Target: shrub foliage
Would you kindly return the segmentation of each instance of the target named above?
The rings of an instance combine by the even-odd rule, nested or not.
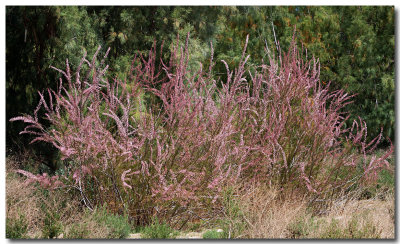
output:
[[[330,92],[319,80],[319,61],[307,58],[307,52],[297,48],[294,38],[287,53],[279,48],[276,55],[267,50],[269,61],[257,67],[249,68],[246,64],[250,57],[246,55],[247,37],[239,64],[233,69],[222,59],[227,71],[226,80],[214,79],[212,74],[214,63],[212,51],[208,69],[189,70],[189,34],[183,47],[177,42],[167,63],[157,51],[155,46],[145,55],[136,55],[126,79],[109,78],[106,73],[108,68],[105,63],[108,51],[102,60],[97,60],[100,47],[91,60],[87,60],[85,54],[76,70],[72,71],[67,59],[65,70],[54,68],[62,74],[58,89],[39,92],[40,100],[34,114],[15,117],[11,121],[21,120],[28,124],[23,133],[33,134],[36,138],[31,142],[42,141],[50,143],[60,151],[65,168],[63,176],[34,175],[22,170],[17,171],[29,177],[29,181],[39,181],[44,187],[74,189],[80,194],[84,206],[92,209],[105,203],[116,211],[126,211],[139,223],[148,223],[154,214],[162,218],[179,218],[184,213],[205,208],[211,210],[215,202],[220,202],[223,188],[240,180],[278,186],[284,191],[292,191],[313,195],[314,199],[331,197],[357,183],[367,183],[374,180],[378,171],[387,165],[386,159],[391,152],[378,158],[366,156],[380,143],[381,135],[370,142],[366,142],[367,128],[362,118],[353,122],[353,127],[345,129],[344,124],[349,118],[342,110],[350,101],[351,96],[340,90]],[[46,128],[38,120],[39,109],[44,109],[45,115],[51,126]]]

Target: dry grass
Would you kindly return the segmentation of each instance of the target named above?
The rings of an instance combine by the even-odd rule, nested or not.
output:
[[[277,190],[266,187],[252,187],[249,191],[245,192],[240,198],[240,204],[247,219],[248,227],[243,234],[247,238],[266,238],[270,239],[283,238],[287,238],[288,234],[288,228],[289,224],[299,217],[305,214],[306,210],[306,201],[294,199],[282,201],[279,197]]]
[[[277,190],[265,187],[254,187],[242,193],[239,199],[240,205],[244,213],[247,226],[242,236],[246,238],[281,239],[298,238],[302,239],[306,238],[319,239],[323,238],[332,239],[357,239],[361,238],[384,239],[394,239],[394,199],[393,195],[387,196],[385,200],[372,199],[368,200],[357,200],[355,199],[339,203],[334,203],[328,210],[326,215],[322,216],[313,216],[307,205],[306,199],[292,198],[282,201],[279,197]]]
[[[325,217],[321,217],[326,221],[324,225],[316,231],[310,234],[309,238],[319,238],[323,236],[330,223],[334,220],[338,221],[338,225],[342,230],[351,229],[352,221],[356,221],[357,224],[356,229],[364,233],[363,238],[369,238],[392,239],[394,238],[394,232],[395,228],[394,221],[394,198],[392,194],[384,200],[375,199],[363,200],[352,200],[340,205],[335,205],[330,209],[329,214]]]
[[[54,238],[85,239],[96,239],[119,238],[123,234],[127,236],[127,223],[119,217],[107,212],[102,209],[97,209],[93,212],[88,211],[79,203],[79,199],[71,192],[67,193],[62,190],[48,191],[35,184],[25,184],[25,178],[14,172],[23,164],[27,165],[27,162],[21,162],[17,157],[7,157],[6,162],[6,215],[9,222],[14,225],[23,218],[23,223],[26,224],[27,229],[26,233],[20,229],[15,231],[24,235],[22,236],[13,238],[33,239],[34,238],[48,238],[55,233]]]
[[[35,194],[35,190],[33,186],[24,186],[21,179],[17,178],[13,173],[7,172],[6,177],[7,180],[6,185],[6,214],[7,218],[12,219],[18,219],[23,214],[28,225],[28,229],[30,233],[27,234],[31,237],[36,236],[40,231],[40,226],[39,226],[42,221],[42,217],[40,213],[40,206],[38,206],[39,196]]]
[[[25,179],[21,176],[14,172],[21,163],[15,158],[9,156],[6,160],[6,215],[8,219],[13,220],[19,219],[22,215],[24,218],[28,228],[27,238],[41,238],[45,216],[44,212],[53,213],[57,213],[59,216],[58,221],[64,225],[68,225],[76,221],[82,211],[79,207],[76,201],[67,198],[64,192],[58,191],[49,192],[41,189],[32,184],[25,184]]]

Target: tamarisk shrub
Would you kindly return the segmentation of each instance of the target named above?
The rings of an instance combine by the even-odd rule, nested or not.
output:
[[[187,40],[185,47],[180,49],[177,42],[168,65],[161,60],[161,65],[156,67],[156,45],[149,53],[147,59],[141,55],[135,56],[128,79],[122,81],[114,78],[110,83],[105,74],[108,66],[104,67],[104,59],[96,66],[96,58],[100,49],[95,53],[91,61],[87,60],[85,54],[73,76],[67,59],[65,71],[56,68],[67,82],[67,89],[63,85],[61,77],[58,91],[47,90],[47,101],[44,93],[38,92],[41,98],[33,116],[27,115],[14,118],[10,121],[21,120],[29,124],[22,133],[29,133],[37,136],[32,142],[40,140],[53,144],[60,152],[66,166],[63,187],[76,189],[82,197],[82,201],[89,209],[93,209],[95,205],[107,203],[110,208],[128,210],[131,216],[141,221],[149,221],[149,217],[154,214],[171,218],[191,208],[200,208],[217,200],[224,184],[233,182],[240,176],[240,159],[244,158],[240,148],[232,138],[236,131],[232,123],[239,103],[233,101],[230,97],[236,87],[217,91],[216,82],[211,76],[211,66],[208,73],[201,70],[191,74],[186,68],[189,57]],[[137,100],[143,91],[157,97],[162,101],[161,106],[153,99],[144,111],[139,109]],[[44,108],[46,118],[51,124],[51,128],[45,128],[39,123],[37,115],[40,108]],[[83,65],[87,66],[85,75],[80,76]],[[239,77],[245,71],[242,65]]]
[[[68,61],[65,70],[54,68],[62,74],[57,91],[48,89],[47,94],[39,91],[40,101],[33,115],[24,115],[10,120],[21,120],[29,124],[22,133],[29,133],[37,136],[32,142],[40,140],[50,143],[59,149],[65,164],[65,175],[59,178],[40,177],[18,170],[33,181],[47,180],[45,186],[75,189],[80,195],[83,203],[90,209],[105,203],[115,211],[125,211],[140,224],[147,224],[153,215],[173,221],[212,211],[215,204],[219,203],[224,186],[232,184],[239,180],[278,185],[283,189],[300,191],[320,197],[325,197],[356,182],[370,180],[386,163],[387,155],[367,160],[367,153],[375,148],[380,137],[369,143],[365,142],[367,130],[364,121],[354,122],[353,128],[345,129],[343,125],[347,118],[342,109],[349,101],[350,97],[342,91],[329,92],[319,81],[319,63],[314,60],[307,60],[297,48],[294,39],[288,52],[282,53],[278,46],[279,54],[276,58],[269,53],[269,63],[261,65],[252,74],[245,65],[249,57],[245,54],[248,37],[238,67],[231,71],[226,61],[227,79],[223,81],[214,79],[212,72],[214,64],[212,52],[208,69],[188,70],[189,59],[189,34],[182,48],[177,40],[168,63],[157,59],[156,43],[146,56],[140,54],[135,56],[129,74],[125,80],[109,79],[106,74],[105,60],[108,52],[100,62],[96,61],[100,47],[90,61],[83,57],[75,72],[71,71]],[[51,126],[47,129],[39,122],[37,114],[42,107]],[[359,146],[362,154],[352,154],[352,148]],[[150,96],[145,105],[142,98],[144,93]],[[360,173],[357,166],[361,163],[363,167]]]
[[[373,157],[369,161],[367,154],[373,151],[377,146],[382,135],[367,143],[366,139],[367,129],[364,120],[354,121],[352,128],[344,128],[344,123],[348,118],[348,114],[343,112],[343,108],[350,103],[351,96],[345,94],[343,90],[329,91],[329,84],[325,86],[319,80],[320,70],[318,60],[313,59],[308,60],[307,51],[297,49],[294,35],[289,50],[283,53],[277,43],[279,54],[276,59],[268,50],[269,64],[263,64],[251,77],[251,93],[247,93],[246,104],[239,123],[242,129],[245,144],[251,151],[247,160],[246,169],[243,175],[246,179],[254,177],[255,182],[265,182],[279,186],[283,190],[308,192],[316,198],[331,198],[336,194],[342,193],[354,184],[365,183],[374,181],[379,170],[389,165],[386,159],[393,151],[393,145],[386,154],[379,158]],[[359,148],[359,153],[354,153],[354,148]]]

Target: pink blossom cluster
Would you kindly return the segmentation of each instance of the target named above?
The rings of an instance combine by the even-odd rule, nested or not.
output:
[[[53,190],[57,188],[62,187],[65,185],[60,181],[58,176],[51,176],[51,177],[46,173],[35,175],[29,172],[22,170],[16,170],[16,172],[21,174],[27,177],[27,179],[24,184],[39,183],[43,188],[48,189],[53,189]]]

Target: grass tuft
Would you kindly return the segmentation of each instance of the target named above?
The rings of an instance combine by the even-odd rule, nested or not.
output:
[[[9,239],[23,239],[27,238],[27,233],[28,225],[24,216],[25,215],[20,215],[18,219],[16,219],[6,218],[6,238]]]
[[[224,238],[224,236],[223,232],[219,232],[215,230],[210,230],[206,231],[203,235],[203,239],[219,239]]]
[[[164,223],[160,223],[158,219],[156,218],[155,217],[151,225],[145,227],[140,231],[143,235],[144,238],[153,239],[171,239],[175,238],[178,234],[178,232],[172,229],[168,224]]]

